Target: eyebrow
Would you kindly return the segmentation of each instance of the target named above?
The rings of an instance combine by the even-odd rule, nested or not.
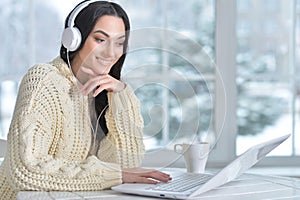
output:
[[[109,34],[101,30],[97,30],[92,33],[100,33],[104,35],[109,38],[111,36]],[[117,39],[120,39],[126,36],[124,35],[119,36]]]

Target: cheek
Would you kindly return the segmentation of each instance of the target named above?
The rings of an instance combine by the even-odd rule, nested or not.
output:
[[[123,51],[123,47],[118,47],[115,51],[116,58],[117,60],[122,56],[124,52]]]
[[[82,58],[88,57],[95,49],[97,46],[98,45],[96,45],[92,42],[88,40],[87,39],[83,47],[80,51],[80,53],[82,56]]]

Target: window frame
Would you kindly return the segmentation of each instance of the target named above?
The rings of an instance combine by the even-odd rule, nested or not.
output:
[[[236,48],[237,44],[236,30],[237,6],[237,0],[230,0],[226,1],[216,1],[216,45],[216,66],[221,75],[224,84],[224,88],[226,92],[225,99],[220,98],[220,91],[222,88],[221,81],[216,80],[216,95],[215,108],[216,112],[215,116],[216,130],[222,131],[215,149],[212,152],[210,160],[212,165],[217,166],[224,166],[236,157],[236,138],[238,133],[236,111],[237,100],[236,69],[236,56],[237,52]],[[290,156],[272,156],[266,157],[256,165],[258,166],[299,166],[300,162],[299,156],[295,155]],[[296,26],[295,9],[294,5],[296,0],[292,0],[291,8],[293,8],[293,17],[294,19],[291,32],[293,40],[290,43],[292,52],[295,52],[295,26]],[[290,65],[295,65],[295,53],[290,57]],[[224,127],[222,125],[222,119],[220,114],[225,113]],[[225,104],[226,110],[222,108]],[[294,144],[294,137],[293,142]]]

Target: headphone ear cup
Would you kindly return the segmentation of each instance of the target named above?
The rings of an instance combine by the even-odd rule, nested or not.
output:
[[[81,43],[81,34],[78,28],[74,27],[68,27],[63,31],[62,38],[62,45],[69,51],[74,51],[78,49]]]

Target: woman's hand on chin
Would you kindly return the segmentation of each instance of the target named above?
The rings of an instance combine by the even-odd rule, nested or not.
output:
[[[106,90],[110,92],[119,92],[123,90],[126,86],[126,84],[114,78],[108,74],[97,74],[88,68],[82,67],[82,71],[89,75],[90,78],[89,79],[86,83],[85,82],[80,90],[80,91],[82,94],[87,95],[91,92],[94,91],[93,96],[95,97],[101,92],[104,90]]]

